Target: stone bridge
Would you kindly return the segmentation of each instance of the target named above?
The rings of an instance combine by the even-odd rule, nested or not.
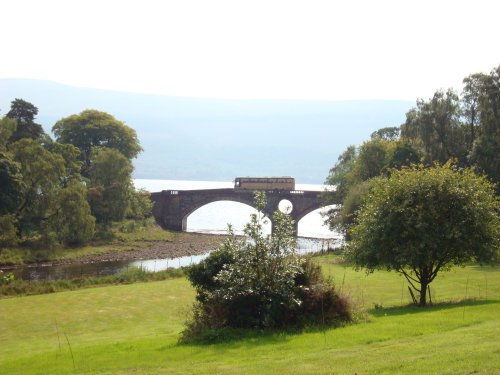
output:
[[[254,191],[248,190],[227,188],[225,189],[187,190],[165,190],[151,194],[151,198],[154,203],[153,214],[157,222],[162,228],[177,231],[185,231],[187,226],[187,220],[190,214],[199,208],[207,204],[218,201],[232,201],[242,203],[255,208],[254,201]],[[321,192],[317,191],[287,190],[270,190],[266,191],[267,205],[264,213],[268,218],[272,219],[272,213],[277,210],[280,202],[285,199],[291,202],[293,207],[290,213],[294,221],[295,233],[297,233],[298,223],[304,216],[313,211],[324,206],[321,196]]]

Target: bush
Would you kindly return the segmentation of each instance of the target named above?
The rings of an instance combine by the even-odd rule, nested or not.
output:
[[[323,279],[319,267],[310,261],[298,257],[295,253],[295,238],[293,234],[293,223],[288,215],[277,211],[273,216],[274,229],[272,235],[264,236],[262,230],[262,212],[265,205],[265,196],[256,193],[256,204],[260,214],[254,214],[245,228],[246,239],[237,239],[229,227],[229,237],[221,247],[200,263],[189,268],[186,274],[197,292],[197,301],[193,308],[193,317],[187,324],[181,338],[181,342],[204,341],[227,336],[215,333],[221,330],[247,328],[270,329],[330,324],[336,324],[350,319],[349,306],[345,298],[339,296],[331,285]]]

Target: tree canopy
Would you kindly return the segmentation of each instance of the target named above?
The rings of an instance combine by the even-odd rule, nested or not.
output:
[[[406,277],[410,285],[411,289],[419,294],[419,305],[426,306],[428,285],[434,280],[440,270],[444,270],[454,265],[462,265],[469,261],[489,261],[497,259],[500,241],[498,213],[500,209],[499,200],[495,195],[493,185],[484,177],[478,176],[470,169],[459,169],[449,163],[443,166],[424,167],[423,165],[393,171],[388,178],[380,177],[372,180],[372,185],[357,216],[357,221],[350,231],[352,239],[348,246],[348,255],[358,267],[363,267],[370,271],[380,268],[397,271]]]
[[[139,143],[135,130],[129,127],[109,114],[95,110],[86,110],[78,114],[72,115],[60,120],[54,125],[52,129],[57,141],[64,144],[68,143],[78,147],[81,153],[80,159],[84,164],[82,172],[87,178],[90,170],[92,149],[98,147],[115,149],[129,159],[135,158],[142,149]]]
[[[10,142],[15,142],[21,139],[25,138],[38,139],[42,137],[45,133],[41,125],[34,122],[35,118],[38,113],[38,108],[32,104],[22,99],[16,99],[11,102],[11,108],[5,117],[16,120],[17,124],[16,128],[10,138]]]
[[[49,245],[60,244],[81,244],[93,238],[96,224],[106,231],[112,222],[129,218],[142,220],[151,215],[151,203],[147,192],[135,192],[131,179],[133,168],[130,160],[141,150],[135,131],[106,113],[93,110],[88,110],[61,120],[53,127],[60,141],[52,141],[34,121],[38,111],[36,106],[21,99],[15,99],[7,115],[0,120],[0,246],[14,246],[18,244]]]

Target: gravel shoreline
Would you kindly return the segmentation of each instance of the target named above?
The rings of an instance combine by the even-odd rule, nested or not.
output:
[[[177,258],[179,257],[203,254],[216,249],[228,236],[227,235],[196,233],[178,233],[173,241],[152,241],[150,247],[144,248],[138,248],[127,250],[115,251],[103,254],[93,254],[71,259],[65,259],[41,262],[15,266],[0,266],[2,270],[13,269],[23,267],[34,267],[58,265],[82,264],[118,261]]]

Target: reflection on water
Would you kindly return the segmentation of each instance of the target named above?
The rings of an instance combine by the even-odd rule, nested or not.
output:
[[[151,272],[155,272],[164,270],[168,268],[178,268],[188,266],[199,262],[208,256],[208,252],[206,254],[187,256],[170,259],[156,259],[125,261],[112,261],[95,263],[66,265],[53,265],[30,267],[23,267],[7,272],[13,272],[16,279],[33,280],[47,280],[66,279],[82,277],[111,275],[123,272],[132,267],[139,267]],[[339,246],[341,239],[322,239],[306,238],[298,237],[297,252],[301,254],[323,251]]]

